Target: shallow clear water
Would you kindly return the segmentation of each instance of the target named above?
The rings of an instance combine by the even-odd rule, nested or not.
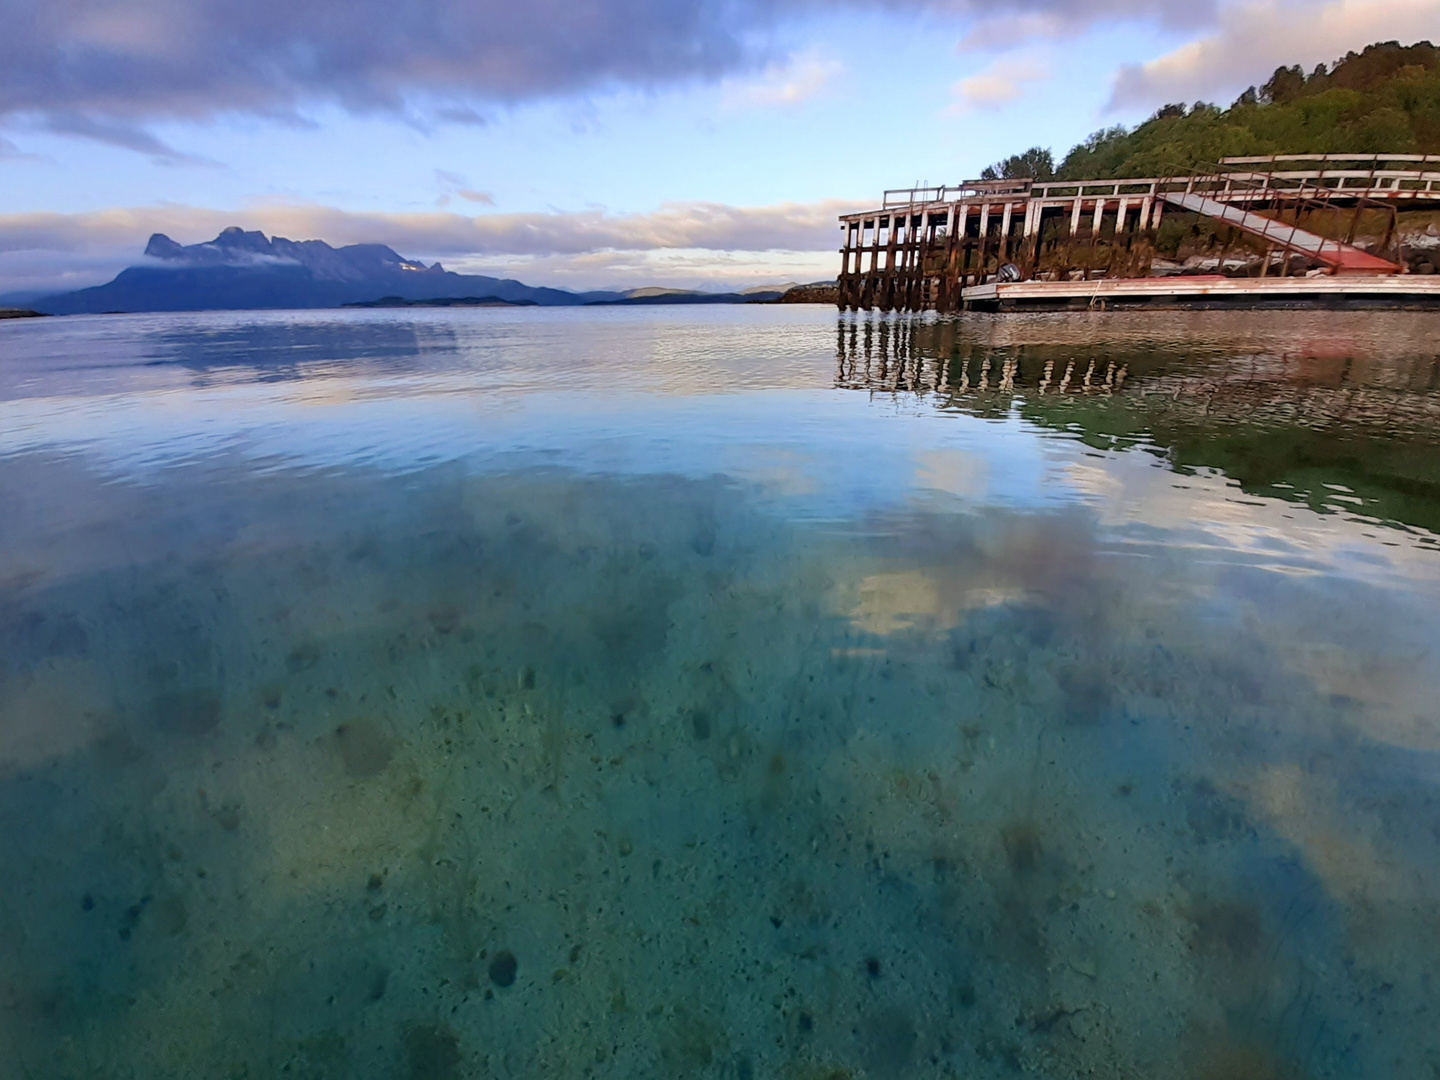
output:
[[[0,1038],[4,1077],[778,1077],[1417,1078],[1440,1074],[1440,318],[1415,314],[1097,315],[955,321],[841,319],[821,308],[232,314],[40,320],[0,326]]]

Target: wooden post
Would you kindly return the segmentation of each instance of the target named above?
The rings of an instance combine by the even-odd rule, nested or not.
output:
[[[1002,264],[1006,261],[1009,254],[1010,237],[1012,225],[1014,204],[1007,201],[1004,206],[1002,221],[999,252],[999,259]]]
[[[959,280],[962,291],[970,286],[970,271],[975,258],[977,240],[971,237],[969,227],[972,205],[967,201],[963,204],[962,221],[962,243]]]
[[[1065,273],[1067,280],[1074,267],[1074,247],[1079,231],[1082,216],[1083,204],[1083,185],[1077,191],[1072,210],[1066,244],[1064,260],[1066,264]]]
[[[912,207],[906,212],[906,230],[904,236],[905,251],[903,261],[903,273],[898,283],[896,309],[900,311],[909,311],[913,302],[911,296],[915,262],[917,251],[918,232]]]
[[[943,311],[953,311],[958,304],[960,286],[959,277],[964,228],[968,225],[965,204],[958,202],[950,204],[947,219],[947,243],[945,263],[936,308]]]
[[[871,249],[870,268],[866,284],[865,306],[866,310],[871,310],[876,304],[880,287],[880,240],[881,218],[878,214],[871,223]]]
[[[1084,280],[1090,280],[1094,252],[1099,236],[1102,225],[1106,199],[1097,197],[1094,214],[1092,220],[1092,226],[1090,238],[1090,254],[1087,258]]]
[[[1130,199],[1122,197],[1119,201],[1118,205],[1115,230],[1107,272],[1107,277],[1114,277],[1116,262],[1120,255],[1122,235],[1125,231]],[[1127,270],[1119,276],[1128,276],[1128,268]],[[1126,255],[1129,251],[1127,237]]]
[[[921,215],[919,232],[917,238],[912,305],[914,310],[922,310],[926,304],[926,285],[927,279],[926,260],[931,246],[934,229],[932,214],[928,209],[923,209]]]
[[[892,220],[894,256],[892,261],[889,291],[889,310],[903,310],[905,301],[905,285],[910,251],[911,219],[908,210],[903,219],[892,214]]]
[[[874,300],[874,274],[876,274],[876,254],[873,246],[876,239],[873,230],[873,223],[860,219],[860,307],[869,312]],[[870,240],[865,240],[865,233],[870,233]]]
[[[885,268],[880,288],[880,300],[879,305],[882,311],[892,311],[894,306],[894,284],[897,255],[898,232],[897,215],[892,211],[888,217],[888,223]]]
[[[987,201],[982,204],[979,225],[978,267],[977,272],[977,284],[984,284],[988,268],[988,232],[991,207],[991,203]]]
[[[1037,224],[1043,211],[1043,204],[1033,196],[1026,200],[1025,215],[1022,231],[1024,239],[1022,261],[1022,268],[1027,278],[1032,277],[1034,268],[1038,261],[1038,243],[1034,242],[1038,231]]]
[[[938,233],[940,229],[948,227],[948,208],[947,214],[938,216],[932,212],[927,219],[927,227],[924,237],[921,268],[922,298],[927,307],[938,305],[939,284],[932,272],[929,263],[939,243]]]

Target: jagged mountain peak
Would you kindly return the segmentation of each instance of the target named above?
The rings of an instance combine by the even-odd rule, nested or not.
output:
[[[295,241],[280,236],[268,237],[260,231],[231,226],[222,230],[213,240],[191,245],[181,245],[163,233],[153,234],[145,250],[146,256],[164,261],[175,267],[191,267],[224,265],[247,266],[273,262],[277,265],[291,264],[303,267],[322,280],[352,281],[375,274],[401,271],[443,273],[438,263],[431,267],[404,258],[388,246],[380,244],[359,244],[336,248],[322,240]]]

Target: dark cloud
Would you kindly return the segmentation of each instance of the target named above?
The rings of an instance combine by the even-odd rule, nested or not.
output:
[[[61,134],[77,135],[147,155],[157,162],[164,164],[213,164],[205,160],[178,151],[141,127],[130,123],[72,112],[51,112],[41,116],[41,126],[46,130]]]
[[[161,118],[205,117],[230,110],[275,115],[321,99],[355,110],[419,111],[451,121],[484,122],[476,102],[503,103],[619,85],[648,87],[676,81],[713,78],[774,59],[771,32],[787,20],[833,13],[838,5],[924,13],[971,27],[995,22],[996,7],[973,0],[432,0],[0,0],[0,115],[69,118],[67,130],[81,133],[74,117],[135,123]],[[1172,22],[1213,10],[1214,0],[1019,0],[1006,5],[1002,17],[1040,16],[1042,25],[1074,26],[1096,18],[1146,18]],[[118,143],[117,128],[96,128],[91,134]]]
[[[434,95],[437,108],[467,116],[465,98],[511,101],[617,83],[646,85],[684,78],[716,76],[746,62],[751,37],[800,0],[777,4],[752,0],[243,0],[0,0],[0,112],[49,114],[55,110],[144,118],[207,115],[218,111],[275,109],[313,98],[333,99],[352,109],[400,109],[415,95]]]

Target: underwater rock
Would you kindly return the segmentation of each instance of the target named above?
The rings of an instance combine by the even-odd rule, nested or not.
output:
[[[505,988],[510,987],[515,981],[518,968],[518,962],[512,952],[503,949],[492,958],[488,968],[489,979],[498,987]]]

